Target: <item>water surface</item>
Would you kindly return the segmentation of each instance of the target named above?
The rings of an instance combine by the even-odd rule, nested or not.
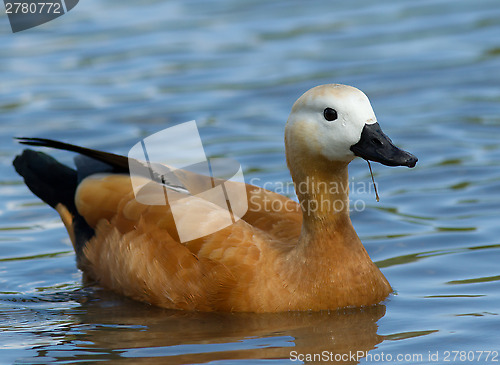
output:
[[[6,16],[0,16],[0,73],[0,346],[2,363],[60,363],[122,360],[131,363],[273,364],[290,362],[292,354],[346,354],[363,350],[371,356],[360,363],[397,363],[398,355],[411,356],[406,363],[444,363],[447,351],[464,351],[476,361],[480,351],[499,351],[500,207],[500,7],[496,0],[470,1],[390,1],[386,2],[254,1],[193,1],[103,2],[87,0],[57,20],[25,32],[11,34]],[[311,86],[333,82],[350,84],[367,92],[382,127],[397,143],[420,158],[416,170],[372,165],[382,201],[376,202],[373,192],[353,192],[352,199],[362,201],[366,208],[352,213],[352,220],[371,257],[376,261],[397,292],[380,307],[315,313],[249,314],[204,314],[161,310],[122,298],[98,288],[83,286],[67,234],[54,211],[32,196],[10,164],[20,149],[10,138],[24,135],[54,138],[124,154],[140,138],[180,122],[197,119],[209,155],[237,158],[243,165],[246,179],[273,186],[290,180],[284,159],[283,127],[294,100]],[[356,160],[349,169],[352,183],[370,183],[366,163]],[[72,154],[54,151],[52,155],[71,165]],[[449,363],[464,363],[452,355]]]

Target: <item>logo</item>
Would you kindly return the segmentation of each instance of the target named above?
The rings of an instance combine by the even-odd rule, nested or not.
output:
[[[63,15],[72,9],[78,4],[79,0],[60,0],[38,1],[16,0],[4,0],[4,2],[11,27],[13,33],[18,32],[35,27],[55,19]]]
[[[185,242],[214,233],[238,221],[248,210],[247,193],[241,166],[236,160],[225,158],[215,158],[207,159],[195,120],[189,121],[160,131],[140,141],[130,149],[128,156],[131,180],[136,200],[142,204],[169,206],[180,241]]]

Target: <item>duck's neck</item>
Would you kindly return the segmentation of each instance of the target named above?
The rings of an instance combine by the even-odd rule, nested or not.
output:
[[[303,223],[301,240],[306,241],[321,238],[317,235],[321,235],[322,240],[327,240],[330,235],[337,233],[349,231],[354,232],[349,216],[349,195],[348,172],[348,162],[334,162],[321,158],[316,158],[308,163],[297,166],[290,166],[292,177],[295,183],[295,189],[303,211]]]

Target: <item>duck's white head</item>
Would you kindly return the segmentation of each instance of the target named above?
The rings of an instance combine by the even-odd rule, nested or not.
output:
[[[394,146],[389,138],[381,130],[367,96],[361,91],[351,86],[336,84],[330,84],[314,87],[303,94],[294,104],[285,129],[285,138],[288,155],[293,151],[292,155],[305,154],[310,158],[323,157],[330,161],[349,162],[357,156],[391,166],[403,166],[414,167],[417,161],[416,157]]]

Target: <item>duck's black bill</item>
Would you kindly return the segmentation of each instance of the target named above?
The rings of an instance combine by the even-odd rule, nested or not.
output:
[[[406,166],[411,168],[415,166],[418,160],[415,156],[410,153],[400,149],[394,145],[389,137],[383,133],[378,123],[371,124],[365,124],[359,142],[358,142],[350,147],[351,150],[355,155],[367,160],[378,162],[384,165],[391,166]]]

